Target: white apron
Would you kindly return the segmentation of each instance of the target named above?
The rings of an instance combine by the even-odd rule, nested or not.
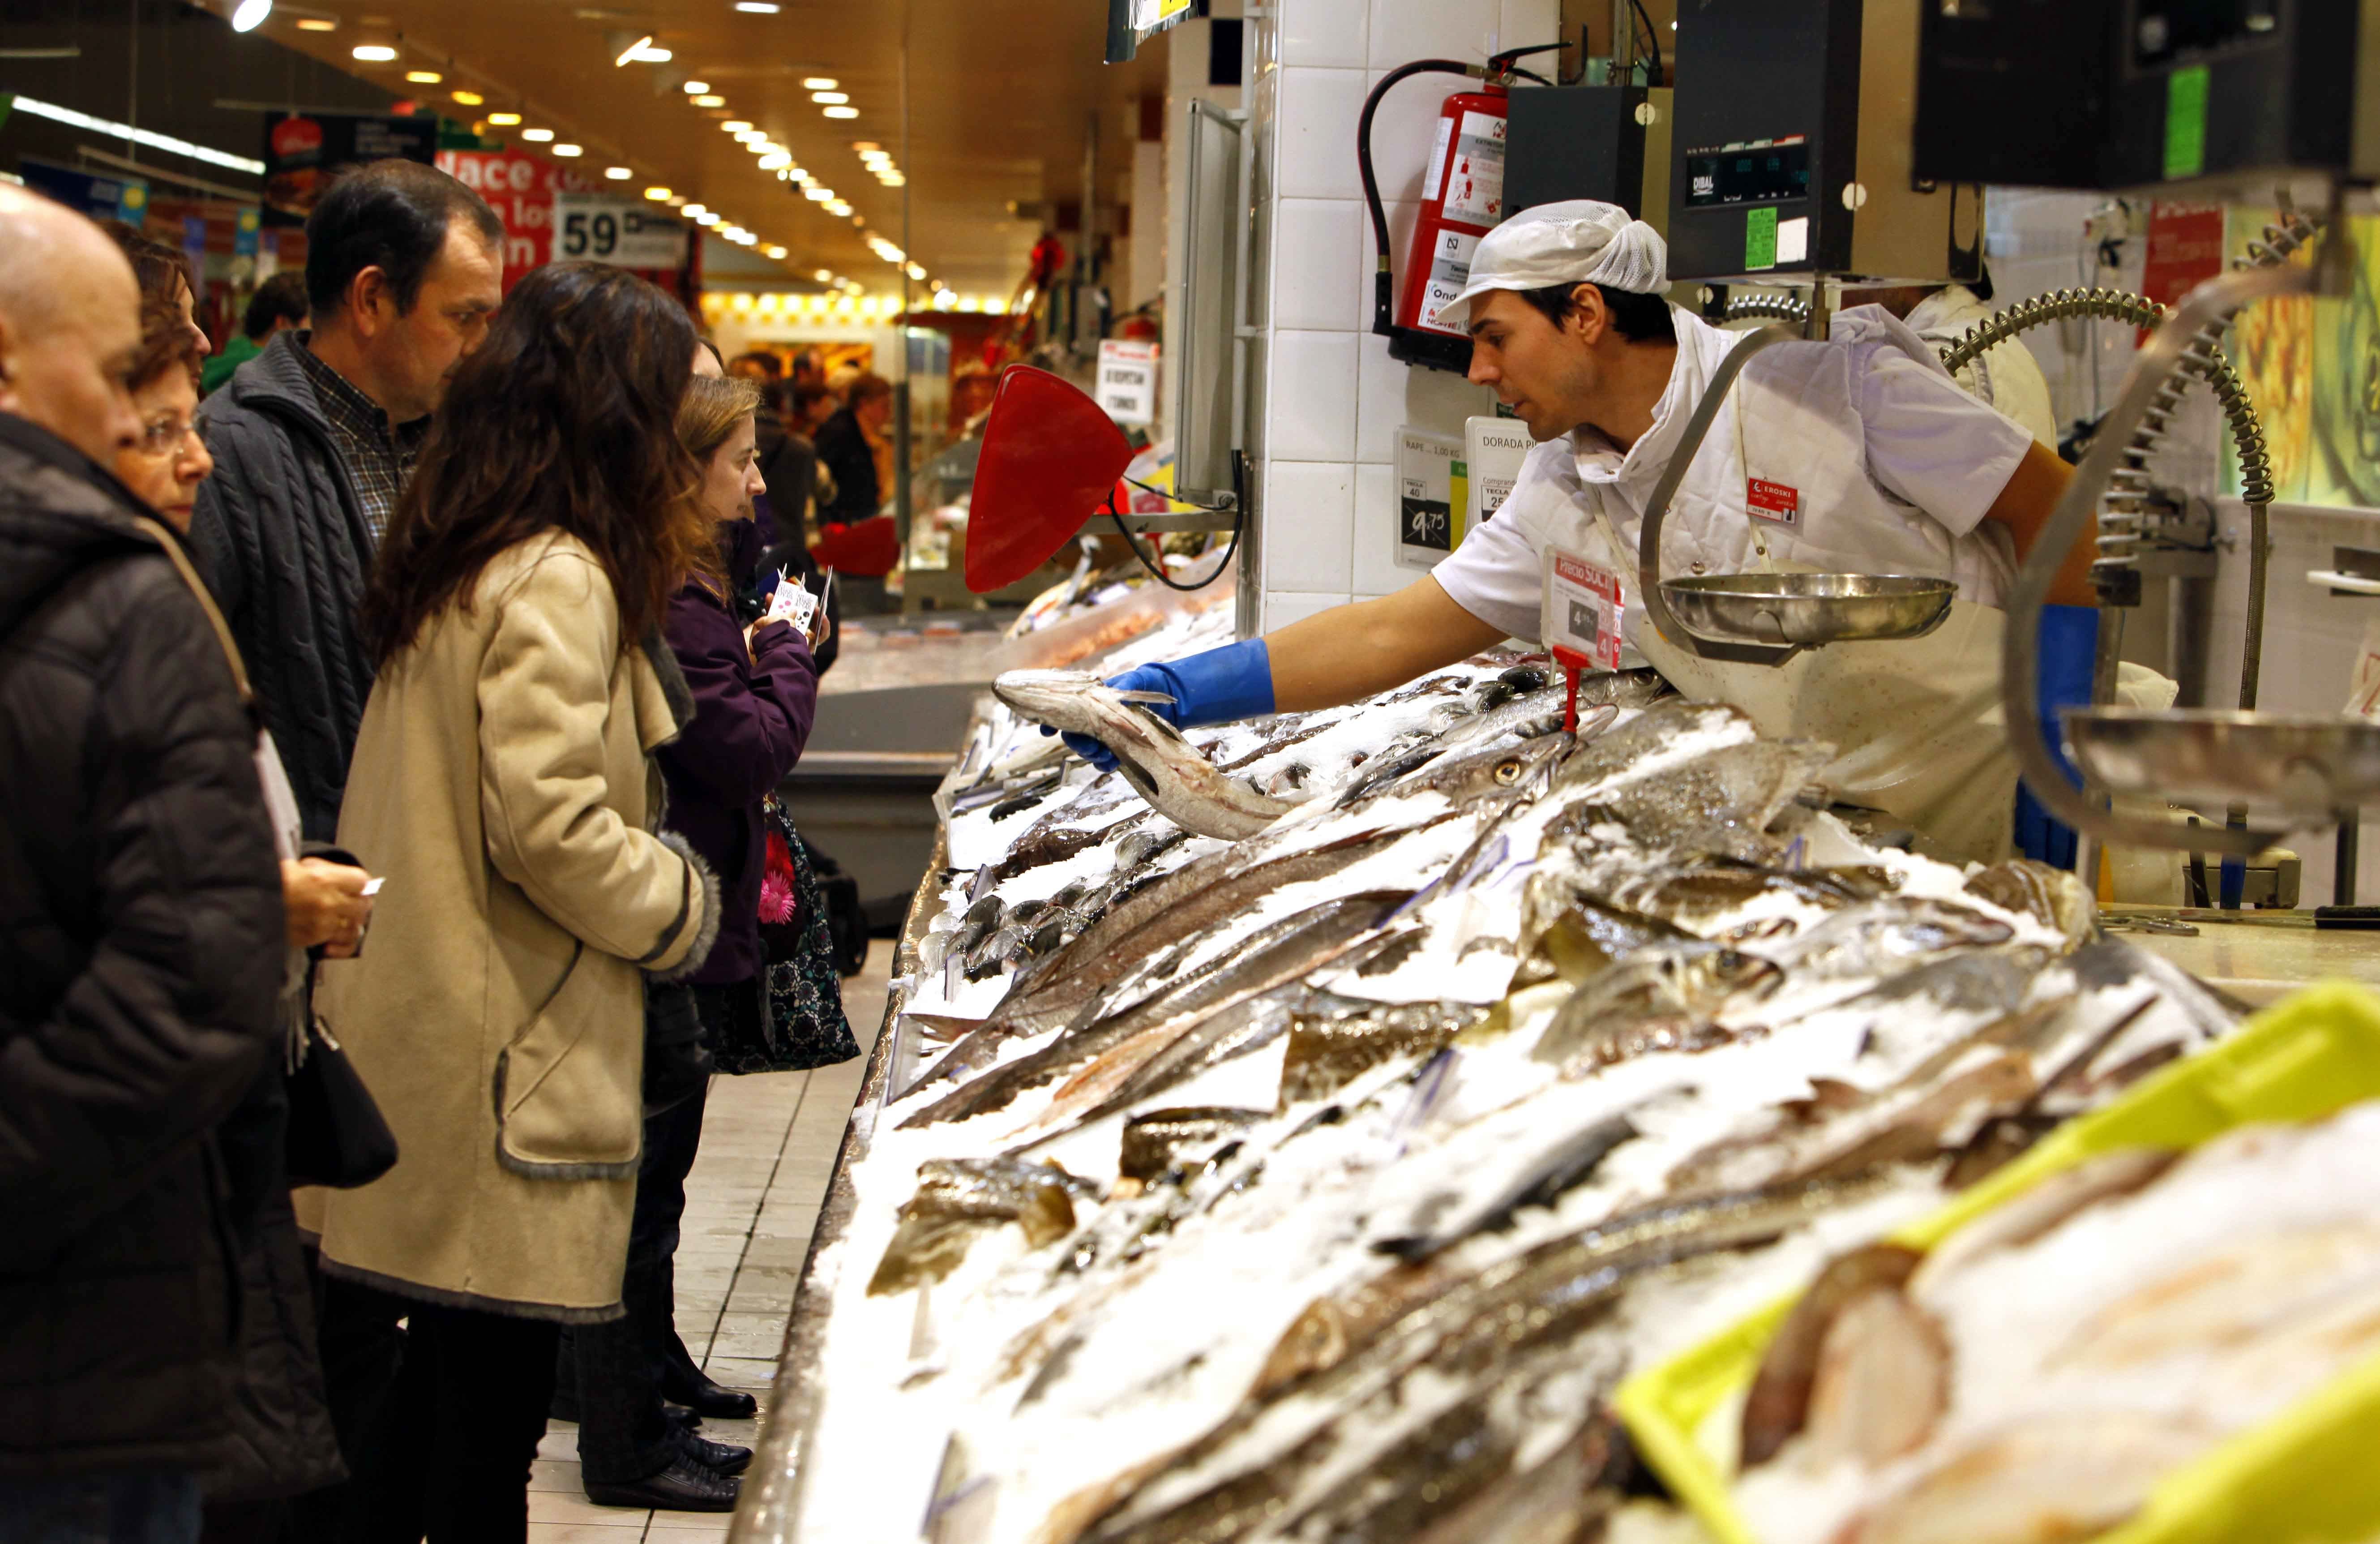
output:
[[[1828,401],[1829,380],[1809,351],[1786,346],[1753,361],[1694,459],[1665,523],[1663,576],[1768,570],[1913,573],[1960,580],[1962,597],[1938,629],[1916,640],[1832,645],[1802,652],[1782,668],[1706,660],[1654,630],[1635,599],[1639,521],[1631,502],[1611,492],[1617,478],[1587,467],[1523,481],[1499,514],[1515,517],[1536,550],[1569,549],[1621,577],[1626,640],[1683,694],[1742,708],[1764,735],[1822,740],[1840,752],[1823,775],[1838,799],[1888,811],[1911,823],[1940,857],[1991,862],[2010,853],[2017,769],[2001,727],[1999,687],[2003,610],[1962,598],[1978,590],[1997,601],[2005,594],[2013,555],[1997,526],[1958,540],[1916,510],[1891,498],[1867,478],[1856,416]],[[1653,434],[1675,438],[1710,373],[1738,334],[1680,327],[1681,359],[1696,367]],[[1792,526],[1749,517],[1745,500],[1754,484],[1794,490],[1800,519]],[[1911,335],[1903,350],[1940,370],[1938,359]],[[1780,371],[1761,371],[1763,361],[1792,348]],[[1841,319],[1875,325],[1868,308]]]

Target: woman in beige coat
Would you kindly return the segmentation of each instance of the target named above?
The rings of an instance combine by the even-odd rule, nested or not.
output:
[[[397,1165],[374,1185],[330,1196],[322,1234],[322,1269],[408,1320],[403,1371],[348,1457],[357,1474],[347,1510],[375,1538],[524,1539],[527,1477],[546,1419],[559,1325],[616,1317],[639,1151],[644,978],[679,976],[699,966],[717,930],[718,888],[683,841],[658,834],[662,784],[650,758],[692,711],[659,626],[682,576],[710,559],[696,467],[673,432],[696,340],[686,311],[654,286],[613,267],[567,262],[536,270],[513,291],[483,346],[460,366],[382,546],[360,619],[378,668],[344,797],[340,842],[387,880],[360,959],[323,972],[319,1011],[371,1088],[400,1144]]]

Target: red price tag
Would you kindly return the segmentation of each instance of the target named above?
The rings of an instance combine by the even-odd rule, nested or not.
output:
[[[1620,577],[1610,570],[1573,552],[1550,546],[1545,553],[1545,589],[1541,613],[1541,639],[1565,669],[1619,670],[1623,639],[1624,600]]]
[[[1747,479],[1747,508],[1752,517],[1788,526],[1797,526],[1799,516],[1799,491],[1791,486],[1758,479]]]

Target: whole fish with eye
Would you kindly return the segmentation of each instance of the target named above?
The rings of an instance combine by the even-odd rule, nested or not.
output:
[[[1149,803],[1186,831],[1235,841],[1262,832],[1294,806],[1247,787],[1221,773],[1167,722],[1146,711],[1145,704],[1163,699],[1156,694],[1117,691],[1090,673],[1068,671],[1012,671],[996,677],[992,689],[999,700],[1030,721],[1097,740],[1116,757],[1119,772]]]

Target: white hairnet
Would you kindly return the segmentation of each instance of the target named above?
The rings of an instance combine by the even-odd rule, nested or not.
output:
[[[1565,284],[1591,283],[1608,288],[1643,294],[1658,294],[1667,289],[1666,246],[1658,233],[1615,204],[1580,199],[1536,206],[1516,213],[1481,238],[1472,259],[1466,287],[1438,312],[1439,320],[1453,326],[1463,326],[1471,299],[1490,290],[1527,290]]]

